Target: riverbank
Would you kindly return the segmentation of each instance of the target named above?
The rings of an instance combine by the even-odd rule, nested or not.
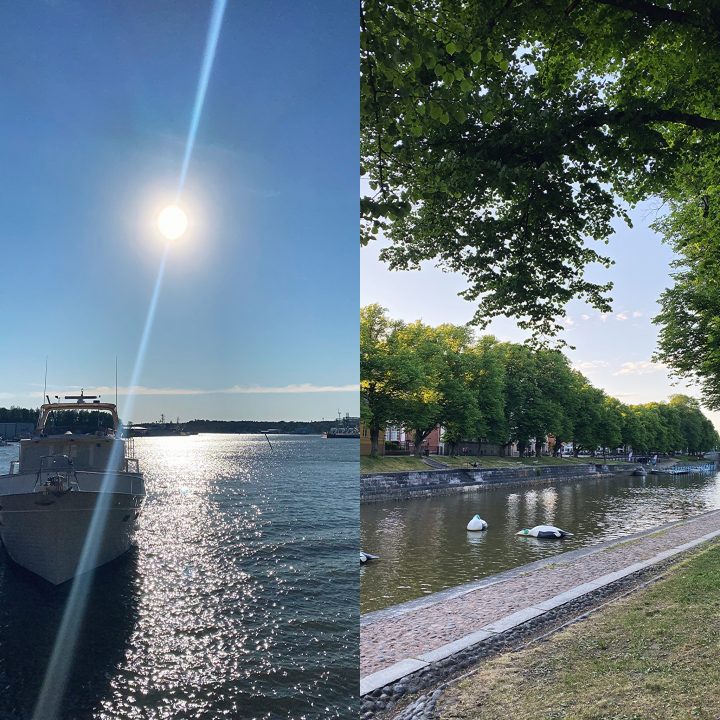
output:
[[[577,613],[599,599],[623,590],[677,559],[680,555],[720,535],[720,511],[716,510],[696,517],[622,539],[570,552],[400,605],[361,616],[361,694],[363,698],[363,717],[369,717],[401,701],[406,695],[430,688],[467,668],[479,659],[495,653],[525,633],[542,631],[545,626],[563,622],[567,613]]]
[[[579,458],[571,457],[543,457],[539,459],[535,457],[473,456],[430,456],[425,459],[410,455],[389,455],[377,457],[361,456],[360,475],[428,469],[427,461],[438,467],[470,469],[500,469],[542,466],[562,466],[596,464],[603,464],[601,456],[597,458],[583,457]],[[606,464],[610,466],[624,463],[620,461],[614,461],[608,460]]]
[[[360,475],[360,499],[361,503],[391,500],[399,500],[458,492],[470,492],[474,489],[484,489],[495,484],[538,482],[550,482],[566,479],[575,479],[590,476],[599,476],[613,472],[632,472],[638,465],[623,463],[618,463],[612,466],[589,463],[572,463],[565,465],[548,465],[522,464],[515,467],[430,469],[401,472],[375,473]]]
[[[603,718],[663,718],[670,720],[693,718],[713,719],[720,716],[720,668],[716,662],[716,648],[720,639],[717,611],[717,590],[720,585],[720,546],[715,545],[673,568],[665,579],[601,610],[586,620],[516,653],[502,655],[485,663],[468,677],[442,694],[434,713],[437,720],[476,719],[512,717],[596,720]]]

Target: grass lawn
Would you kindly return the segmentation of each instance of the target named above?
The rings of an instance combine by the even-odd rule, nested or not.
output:
[[[601,463],[602,458],[556,458],[552,457],[530,458],[487,456],[476,457],[472,456],[434,456],[430,458],[452,468],[471,468],[474,462],[481,468],[507,468],[527,466],[560,466],[576,464]],[[367,456],[361,456],[361,473],[365,474],[379,472],[396,472],[431,469],[419,459],[412,456],[382,456],[375,458]],[[608,461],[608,465],[618,464]]]
[[[436,459],[452,467],[471,467],[473,463],[477,463],[480,468],[496,468],[517,467],[525,465],[534,466],[565,466],[575,464],[602,464],[602,458],[581,457],[577,458],[572,457],[566,458],[547,457],[537,458],[533,457],[529,458],[486,456],[477,457],[473,456],[441,456]],[[618,464],[607,460],[607,465]]]
[[[429,470],[428,465],[424,464],[421,460],[412,456],[383,456],[375,458],[367,456],[361,456],[360,461],[360,465],[361,473],[392,472],[396,472],[418,470]]]
[[[447,691],[441,703],[440,720],[479,720],[505,718],[544,720],[714,720],[720,716],[720,587],[720,545],[713,546],[675,567],[668,578],[607,607],[588,619],[520,652],[505,654],[483,664],[478,671]]]
[[[681,464],[700,464],[710,462],[702,458],[698,458],[697,456],[678,454],[674,455],[672,459],[676,461]],[[664,461],[668,461],[665,457]]]

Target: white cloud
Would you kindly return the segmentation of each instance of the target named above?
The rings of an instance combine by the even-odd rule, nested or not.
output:
[[[601,313],[600,312],[599,317],[602,322],[606,322],[607,318],[609,317],[609,313]]]
[[[609,366],[609,362],[602,360],[592,360],[588,361],[584,361],[574,364],[574,369],[581,371],[600,368],[605,368]]]
[[[563,321],[564,325],[569,326],[569,327],[575,325],[575,321],[569,316],[563,317]]]
[[[632,312],[632,317],[635,318],[639,318],[643,316],[643,312],[639,311],[636,310]]]
[[[359,392],[359,384],[352,384],[337,386],[320,386],[306,383],[302,384],[272,387],[262,386],[235,386],[218,392],[225,394],[233,394],[298,393],[353,392]]]
[[[624,362],[619,371],[613,373],[614,376],[631,375],[645,375],[664,371],[667,369],[665,365],[661,363],[655,363],[651,361],[640,361],[636,362]]]
[[[359,384],[335,385],[314,385],[310,383],[303,383],[280,386],[242,386],[236,385],[228,388],[216,389],[176,388],[155,388],[142,386],[124,387],[118,387],[117,392],[119,396],[135,395],[140,396],[182,396],[228,394],[293,394],[318,393],[359,392]],[[100,395],[106,398],[114,397],[115,388],[106,386],[91,388],[85,388],[85,395]],[[41,397],[42,393],[34,392],[32,396]]]
[[[621,312],[616,315],[616,319],[619,321],[624,321],[629,319],[629,315],[625,312]]]
[[[580,317],[583,321],[587,321],[591,319],[591,316],[584,313],[580,315]]]

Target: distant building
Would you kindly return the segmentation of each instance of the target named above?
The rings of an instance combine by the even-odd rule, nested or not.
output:
[[[385,440],[388,452],[396,450],[396,454],[412,454],[414,451],[414,432],[405,428],[397,426],[388,426],[385,431]],[[443,429],[439,424],[431,432],[422,443],[423,454],[439,454],[442,444],[441,440]]]
[[[370,429],[368,425],[361,420],[360,421],[360,456],[369,456],[371,453],[371,446]],[[378,440],[378,455],[385,455],[385,430],[380,430]]]

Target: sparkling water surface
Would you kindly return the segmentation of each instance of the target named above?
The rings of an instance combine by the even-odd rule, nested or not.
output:
[[[361,569],[361,610],[366,613],[481,578],[570,550],[622,537],[720,507],[720,472],[709,475],[648,475],[645,479],[624,474],[601,478],[591,477],[545,485],[517,485],[467,493],[401,501],[364,504],[361,509],[361,549],[381,556],[380,560],[365,564]],[[558,542],[515,536],[518,530],[540,524],[552,524],[574,533],[573,537]],[[484,532],[467,532],[466,525],[476,513],[488,522],[490,528]]]
[[[96,572],[63,706],[62,719],[107,718],[229,718],[252,719],[355,718],[358,713],[358,442],[349,440],[326,440],[316,436],[270,436],[272,451],[263,435],[202,435],[183,437],[137,438],[134,445],[146,477],[147,499],[136,536],[137,548]],[[30,718],[68,595],[68,587],[54,588],[13,566],[3,557],[0,563],[0,719]],[[0,448],[0,473],[17,454],[17,445]]]

